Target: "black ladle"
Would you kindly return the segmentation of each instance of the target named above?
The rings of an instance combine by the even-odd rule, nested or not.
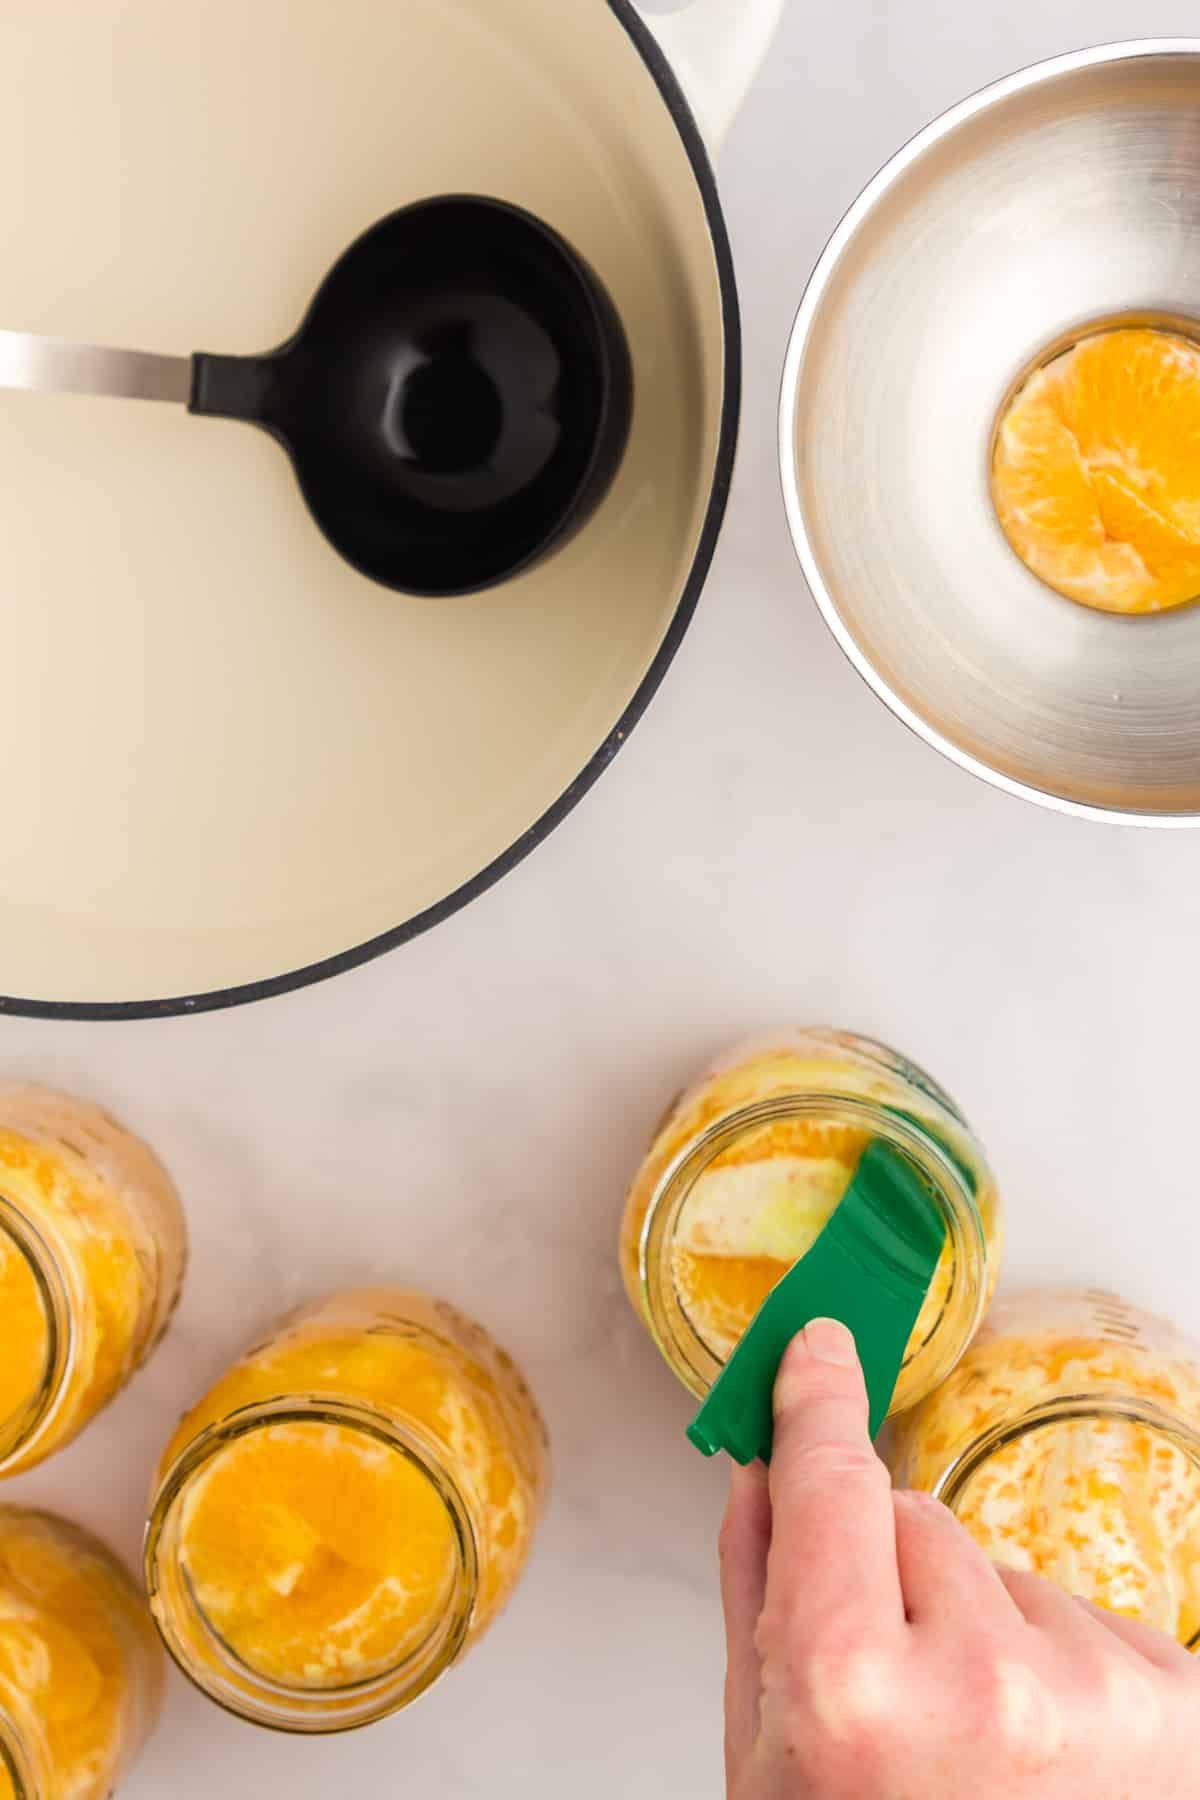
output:
[[[188,359],[100,349],[17,332],[0,332],[0,387],[107,394],[182,402],[193,413],[242,420],[267,429],[289,453],[307,506],[332,545],[353,567],[385,586],[412,594],[447,595],[485,589],[529,567],[571,537],[591,516],[612,481],[626,445],[632,409],[632,374],[627,342],[617,313],[598,277],[558,234],[524,210],[490,198],[456,196],[423,201],[391,214],[361,236],[328,272],[294,338],[270,353],[246,358],[198,353]]]

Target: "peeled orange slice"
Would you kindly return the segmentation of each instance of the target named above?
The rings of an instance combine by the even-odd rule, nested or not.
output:
[[[781,1121],[746,1133],[712,1162],[695,1183],[681,1214],[674,1238],[673,1273],[680,1301],[706,1343],[718,1354],[728,1355],[773,1287],[814,1242],[848,1187],[868,1134],[829,1121],[798,1119]]]
[[[1030,376],[1001,420],[993,459],[992,492],[1000,522],[1013,549],[1030,570],[1058,592],[1088,607],[1132,615],[1171,609],[1200,597],[1200,345],[1170,331],[1119,327],[1087,338]]]
[[[344,1425],[301,1422],[257,1428],[224,1447],[198,1478],[184,1510],[183,1559],[196,1601],[217,1632],[247,1666],[272,1679],[322,1686],[364,1678],[399,1660],[428,1633],[445,1603],[454,1568],[453,1526],[445,1507],[428,1478],[397,1452]]]

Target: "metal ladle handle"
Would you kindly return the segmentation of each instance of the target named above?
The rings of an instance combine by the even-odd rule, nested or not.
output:
[[[155,400],[188,406],[192,387],[192,358],[100,347],[28,333],[0,330],[0,389],[87,394]]]

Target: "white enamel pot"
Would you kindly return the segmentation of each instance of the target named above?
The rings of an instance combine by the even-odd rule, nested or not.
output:
[[[686,629],[710,563],[728,491],[737,427],[741,354],[734,275],[710,160],[767,48],[784,0],[696,0],[683,12],[647,17],[625,0],[210,0],[202,10],[153,0],[9,0],[0,17],[1,327],[172,353],[203,347],[245,353],[288,338],[323,273],[363,228],[405,203],[436,193],[484,193],[519,204],[557,229],[601,277],[621,316],[632,354],[635,394],[630,441],[613,487],[586,529],[544,564],[488,593],[439,602],[398,597],[355,574],[312,527],[284,460],[264,434],[168,408],[74,396],[0,394],[0,636],[6,680],[0,716],[0,1011],[84,1017],[152,1016],[242,1002],[325,977],[406,941],[475,898],[549,833],[606,767],[653,695]]]

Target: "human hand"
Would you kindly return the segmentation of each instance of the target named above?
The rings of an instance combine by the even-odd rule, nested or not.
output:
[[[776,1386],[776,1433],[771,1468],[735,1469],[721,1541],[722,1589],[727,1638],[726,1759],[728,1800],[1021,1800],[1200,1800],[1200,1664],[1169,1636],[1071,1597],[1035,1575],[994,1566],[944,1506],[925,1495],[894,1492],[868,1437],[866,1389],[850,1332],[830,1321],[815,1321],[791,1344]]]

